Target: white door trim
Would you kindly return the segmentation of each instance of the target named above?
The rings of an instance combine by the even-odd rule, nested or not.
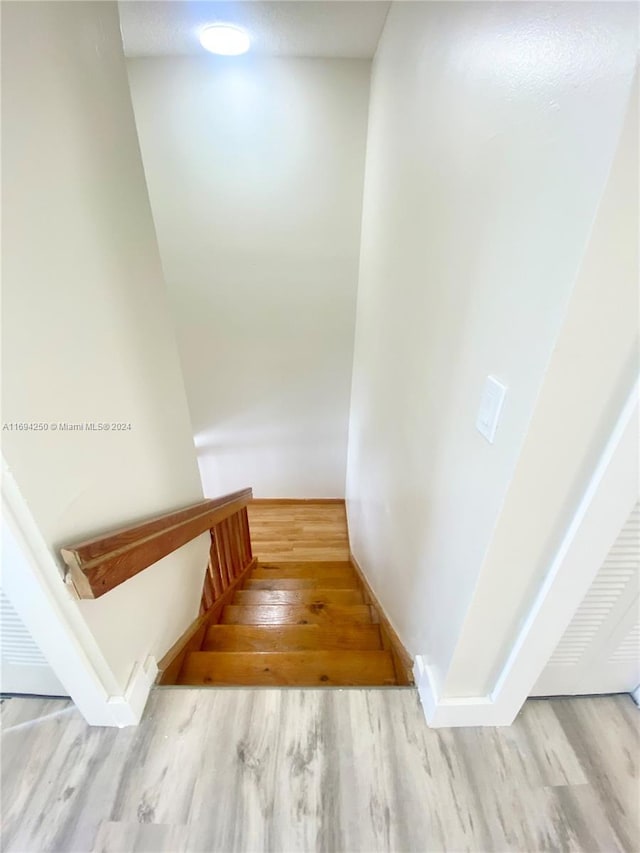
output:
[[[2,465],[2,546],[3,550],[2,587],[55,673],[84,717],[90,725],[124,727],[139,722],[157,671],[154,660],[150,657],[143,666],[135,665],[124,693],[80,613],[69,589],[62,579],[61,571],[35,523],[28,507],[4,459]]]
[[[561,638],[634,506],[638,496],[637,462],[638,450],[639,385],[636,381],[560,545],[549,571],[498,679],[492,694],[493,701],[500,710],[500,714],[509,724],[514,719]]]
[[[451,699],[439,695],[432,674],[423,660],[416,659],[415,676],[428,724],[434,727],[461,726],[500,726],[512,723],[539,677],[596,575],[638,498],[638,457],[639,385],[636,381],[602,453],[550,566],[544,581],[535,598],[491,693],[486,696]]]

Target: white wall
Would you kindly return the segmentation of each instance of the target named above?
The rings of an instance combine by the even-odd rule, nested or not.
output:
[[[115,4],[86,2],[62,3],[3,3],[2,20],[3,265],[2,270],[3,422],[129,422],[132,429],[120,432],[2,431],[3,454],[42,536],[54,554],[62,544],[202,499],[190,422],[139,151]],[[120,688],[125,687],[134,662],[161,656],[196,615],[207,555],[206,538],[195,541],[101,598],[77,604]]]
[[[370,62],[357,60],[253,59],[249,58],[174,58],[129,60],[128,67],[134,106],[163,265],[170,293],[205,494],[212,496],[249,485],[262,497],[327,497],[344,495],[349,400],[352,359]]]
[[[586,489],[599,457],[638,374],[639,267],[638,262],[638,91],[636,82],[629,102],[623,133],[593,226],[565,319],[546,372],[531,423],[492,538],[447,680],[448,695],[480,695],[492,683],[553,557],[581,493]],[[628,462],[639,484],[638,457]]]
[[[399,3],[392,6],[373,67],[364,199],[347,485],[349,524],[353,550],[411,653],[425,654],[439,692],[447,690],[446,678],[483,565],[501,517],[506,519],[511,486],[526,438],[536,426],[532,419],[545,373],[549,367],[620,135],[634,65],[635,11],[629,4],[455,3]],[[512,616],[537,566],[534,554],[521,561],[523,543],[512,540],[503,571],[521,575],[512,599],[501,599],[494,583],[491,612],[483,611],[482,630],[493,639],[487,665],[473,682],[456,681],[453,696],[482,694],[495,664],[495,638],[508,638],[500,607]],[[510,388],[495,444],[490,446],[473,427],[484,380],[491,373]],[[520,530],[546,499],[543,491],[519,504]],[[614,365],[609,363],[597,383],[595,407],[602,405]],[[565,380],[564,391],[589,379],[578,360]],[[620,281],[600,278],[599,285],[618,295]],[[543,461],[552,472],[556,460],[552,443]],[[532,536],[525,541],[539,553],[544,544]],[[559,504],[572,489],[563,481]],[[626,337],[629,324],[616,330]]]

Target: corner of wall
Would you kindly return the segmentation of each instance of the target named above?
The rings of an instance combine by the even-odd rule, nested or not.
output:
[[[156,658],[147,657],[143,664],[134,661],[126,689],[122,691],[114,674],[85,622],[60,574],[58,565],[40,533],[4,459],[2,481],[2,513],[3,589],[53,670],[82,715],[90,725],[120,727],[138,724],[157,672]]]
[[[414,676],[420,700],[428,726],[432,728],[495,726],[510,726],[515,715],[504,709],[501,704],[497,703],[492,695],[457,698],[446,698],[441,695],[433,669],[427,664],[425,656],[417,655],[415,659]]]
[[[135,663],[128,683],[123,695],[110,697],[107,701],[108,709],[113,715],[114,725],[120,728],[138,724],[141,719],[152,687],[158,672],[157,660],[150,655],[141,666],[139,662]]]

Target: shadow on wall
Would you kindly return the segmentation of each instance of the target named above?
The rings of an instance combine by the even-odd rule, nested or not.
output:
[[[259,355],[239,349],[237,337],[231,343],[217,339],[213,345],[221,354],[214,362],[222,366],[233,359],[234,371],[228,375],[221,366],[209,386],[209,398],[199,420],[194,417],[195,443],[204,493],[212,497],[250,484],[259,497],[343,497],[347,446],[349,382],[344,366],[344,353],[332,351],[331,342],[319,335],[319,340],[306,351],[296,339],[292,345],[293,356],[287,353],[287,344],[280,339],[276,348],[265,339]],[[319,357],[319,347],[326,349],[326,357]]]
[[[336,423],[335,428],[312,433],[282,423],[272,425],[267,429],[256,429],[231,426],[198,434],[195,439],[198,462],[205,494],[212,497],[231,490],[251,486],[256,497],[344,497],[344,486],[340,483],[336,486],[332,473],[326,469],[325,459],[334,457],[337,465],[346,460],[346,447],[344,439],[344,424]],[[340,450],[344,454],[342,460],[337,457]]]
[[[195,436],[211,432],[224,461],[200,453],[204,490],[211,495],[251,483],[262,495],[343,496],[352,363],[370,67],[369,60],[258,58],[240,66],[198,57],[167,57],[160,59],[135,58],[127,64],[147,181],[174,318]],[[275,438],[273,448],[265,447],[267,436]]]

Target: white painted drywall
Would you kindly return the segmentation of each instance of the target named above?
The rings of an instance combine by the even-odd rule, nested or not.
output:
[[[347,479],[348,512],[352,549],[410,652],[425,654],[440,695],[445,695],[450,664],[496,527],[502,517],[538,398],[560,332],[618,142],[629,95],[635,52],[635,10],[629,4],[449,3],[399,3],[392,6],[373,66],[363,210],[363,225]],[[492,374],[509,388],[494,445],[488,444],[474,427],[484,379]],[[511,560],[501,568],[517,573],[533,571],[533,562],[519,563],[519,542],[511,542]],[[494,614],[511,605],[498,590],[491,602]],[[483,631],[507,636],[485,613]],[[570,381],[587,382],[579,363],[574,363]],[[524,527],[534,505],[526,502],[519,506]],[[600,283],[615,292],[619,282],[608,280]],[[475,695],[458,683],[456,695]],[[544,464],[555,465],[553,445]]]
[[[261,497],[327,497],[344,495],[347,440],[370,62],[357,60],[254,59],[192,58],[135,59],[127,63],[149,192],[174,316],[205,495],[213,495],[249,485]]]
[[[3,6],[2,33],[3,248],[2,269],[3,423],[131,423],[131,430],[101,432],[2,430],[3,455],[39,529],[53,554],[65,543],[202,499],[191,428],[139,151],[115,3],[10,3]],[[77,604],[120,688],[125,688],[134,662],[161,656],[196,615],[207,553],[206,538],[199,539],[99,599]]]
[[[638,89],[636,84],[630,98],[624,128],[606,188],[596,216],[566,316],[549,363],[529,429],[493,535],[447,679],[448,695],[476,695],[492,683],[540,586],[573,513],[578,496],[586,489],[601,451],[613,429],[622,405],[638,376],[639,267],[638,262]],[[638,484],[640,480],[637,455],[628,462]]]

